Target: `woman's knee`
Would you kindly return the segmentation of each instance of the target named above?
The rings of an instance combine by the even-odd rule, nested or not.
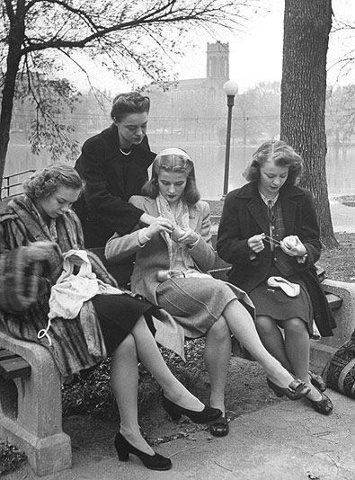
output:
[[[299,318],[293,318],[285,321],[284,324],[285,333],[291,333],[299,334],[307,332],[306,325],[304,321]]]
[[[133,335],[132,334],[128,334],[125,338],[119,345],[115,351],[114,354],[116,356],[122,356],[126,358],[133,357],[137,358],[137,353],[135,340]]]
[[[255,317],[255,323],[258,333],[269,333],[273,332],[276,326],[276,321],[271,318],[267,316],[260,316],[260,315]]]
[[[230,337],[230,330],[226,321],[224,317],[222,315],[213,325],[209,330],[208,333],[209,336],[213,336],[216,340],[221,341],[225,340],[225,339]]]

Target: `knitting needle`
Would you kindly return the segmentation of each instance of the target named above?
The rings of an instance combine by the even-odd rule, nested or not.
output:
[[[264,235],[266,236],[262,239],[270,243],[271,244],[281,245],[281,242],[276,239],[270,237],[266,235]]]

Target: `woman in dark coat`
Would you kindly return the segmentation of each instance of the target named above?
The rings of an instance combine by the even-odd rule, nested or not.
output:
[[[82,189],[82,180],[74,169],[66,165],[54,165],[34,174],[24,184],[25,195],[17,197],[9,202],[0,214],[0,329],[13,337],[39,343],[49,349],[61,374],[65,377],[96,364],[104,358],[107,353],[111,355],[111,383],[120,413],[120,431],[116,434],[115,445],[120,460],[126,461],[131,453],[139,457],[147,468],[158,470],[167,470],[171,468],[171,460],[155,453],[141,435],[137,415],[138,358],[154,376],[163,389],[165,401],[164,406],[168,405],[170,414],[179,417],[183,413],[195,422],[202,423],[219,418],[221,410],[206,407],[175,378],[166,365],[145,319],[152,309],[152,304],[117,289],[111,294],[115,282],[95,255],[84,250],[81,226],[71,206],[78,198]],[[63,270],[63,257],[67,259],[69,254],[75,256],[75,263],[80,258],[87,255],[94,275],[89,271],[86,278],[90,280],[101,279],[103,289],[89,289],[93,293],[86,296],[88,290],[81,287],[74,288],[75,280],[86,280],[79,277],[82,270],[67,282],[67,296],[58,301],[58,293],[63,292],[63,283],[59,284],[62,289],[58,292],[54,287]],[[74,310],[74,315],[64,316],[65,312]],[[63,315],[51,315],[55,310]]]
[[[319,259],[321,247],[317,219],[311,194],[295,186],[302,170],[302,159],[292,148],[282,141],[270,141],[263,144],[255,153],[245,175],[249,183],[240,188],[229,193],[226,198],[218,234],[217,249],[221,258],[233,265],[228,279],[248,293],[256,308],[256,327],[265,346],[283,365],[309,386],[311,390],[307,396],[314,409],[324,414],[329,414],[332,410],[332,404],[329,398],[312,384],[309,376],[310,336],[313,331],[313,319],[317,320],[317,327],[322,335],[332,335],[333,324],[326,300],[315,275],[314,264]]]
[[[150,149],[146,133],[150,103],[149,98],[136,92],[118,94],[113,102],[111,113],[112,125],[97,135],[87,140],[82,147],[82,153],[76,163],[75,168],[85,182],[84,194],[73,207],[80,219],[83,227],[86,248],[104,247],[107,240],[116,232],[122,235],[130,232],[139,221],[149,225],[153,219],[141,210],[128,203],[128,199],[133,195],[140,195],[142,187],[148,179],[147,170],[156,156]]]

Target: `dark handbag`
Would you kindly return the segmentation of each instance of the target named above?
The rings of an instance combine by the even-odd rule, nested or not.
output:
[[[355,329],[350,339],[350,340],[343,345],[337,350],[328,363],[325,370],[326,372],[326,379],[328,387],[329,387],[352,398],[355,398]]]

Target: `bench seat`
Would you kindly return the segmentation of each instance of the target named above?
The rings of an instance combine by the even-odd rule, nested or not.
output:
[[[0,376],[6,379],[12,379],[20,377],[24,378],[30,375],[31,368],[28,362],[18,355],[6,349],[1,348],[0,351]]]

